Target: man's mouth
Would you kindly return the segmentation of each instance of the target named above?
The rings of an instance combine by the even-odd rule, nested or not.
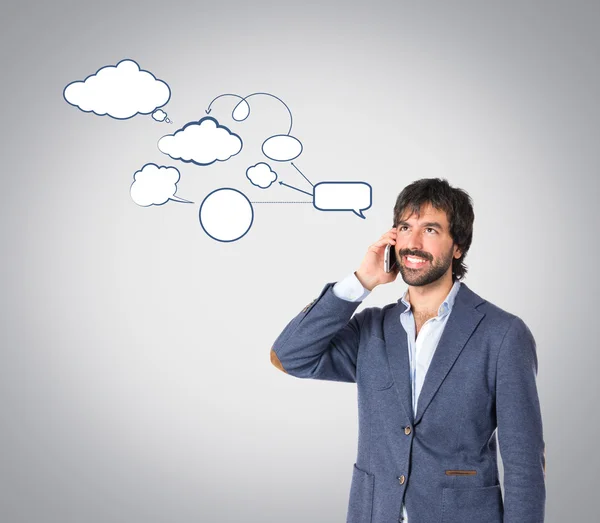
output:
[[[419,268],[423,266],[428,262],[424,259],[419,257],[409,256],[404,256],[405,264],[407,267],[412,268]]]

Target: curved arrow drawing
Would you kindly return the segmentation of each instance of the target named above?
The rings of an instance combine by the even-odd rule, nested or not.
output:
[[[206,114],[210,114],[212,107],[213,103],[220,98],[230,96],[240,99],[240,100],[232,112],[232,118],[237,121],[242,121],[246,119],[250,113],[250,109],[249,105],[247,101],[251,97],[260,95],[267,96],[271,97],[277,100],[283,104],[287,110],[290,118],[290,125],[288,130],[287,135],[290,135],[293,125],[293,118],[292,113],[290,109],[285,102],[278,97],[270,93],[262,92],[258,92],[250,94],[244,97],[236,94],[229,93],[225,93],[218,96],[211,101],[207,109],[205,110]],[[238,108],[242,103],[248,104],[247,114],[242,118],[238,119],[233,116]]]
[[[206,114],[210,114],[211,110],[212,112],[212,107],[211,107],[214,102],[220,98],[230,96],[238,98],[243,101],[243,97],[240,96],[235,94],[229,93],[225,93],[218,96],[212,100],[209,104],[208,108],[205,110]]]

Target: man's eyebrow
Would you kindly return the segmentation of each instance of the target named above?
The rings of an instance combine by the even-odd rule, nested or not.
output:
[[[443,231],[443,227],[440,223],[436,222],[427,222],[422,224],[423,227],[435,227]],[[409,222],[404,221],[400,221],[397,226],[403,225],[410,226]]]

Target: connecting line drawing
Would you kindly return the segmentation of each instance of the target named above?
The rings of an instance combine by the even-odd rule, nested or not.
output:
[[[278,183],[283,186],[285,186],[300,192],[308,195],[312,197],[313,195],[314,197],[313,193],[309,193],[307,192],[290,185],[287,184],[281,181]]]
[[[310,185],[314,187],[314,183],[313,185],[308,179],[292,161],[291,163],[292,167],[294,167],[304,178]]]
[[[367,182],[337,181],[330,181],[320,182],[315,185],[303,174],[297,166],[291,163],[295,170],[302,175],[305,180],[312,186],[312,192],[308,192],[279,180],[279,186],[284,186],[312,197],[312,203],[315,209],[323,211],[351,211],[358,216],[366,220],[366,218],[363,212],[371,207],[372,203],[372,187]],[[306,202],[251,202],[254,203],[308,203]]]
[[[240,100],[234,108],[231,115],[234,120],[240,122],[246,120],[250,114],[250,106],[248,101],[251,97],[260,96],[267,96],[278,100],[286,109],[289,115],[290,121],[289,129],[286,134],[278,134],[270,136],[263,142],[262,147],[263,154],[271,160],[281,162],[291,161],[298,157],[303,151],[303,145],[298,139],[290,135],[293,125],[293,116],[291,111],[285,102],[278,97],[270,93],[262,92],[256,92],[244,97],[231,93],[224,93],[214,98],[209,104],[207,109],[205,110],[206,114],[210,114],[212,110],[212,106],[215,101],[221,98],[228,97],[233,97]]]
[[[282,103],[287,110],[290,118],[290,125],[286,135],[290,135],[293,125],[293,116],[290,109],[285,102],[278,97],[270,93],[262,92],[257,92],[243,97],[236,94],[228,93],[222,94],[213,99],[209,104],[208,108],[204,111],[209,115],[212,110],[212,104],[217,100],[223,97],[234,97],[239,99],[240,101],[235,107],[232,113],[232,118],[237,121],[243,121],[250,115],[250,107],[247,101],[251,97],[260,95],[272,97]]]

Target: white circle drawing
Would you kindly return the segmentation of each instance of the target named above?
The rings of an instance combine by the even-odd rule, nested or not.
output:
[[[208,194],[200,206],[199,215],[200,224],[206,233],[213,239],[224,242],[230,242],[238,240],[248,232],[252,225],[254,214],[252,204],[244,194],[236,189],[230,188],[220,188]]]

